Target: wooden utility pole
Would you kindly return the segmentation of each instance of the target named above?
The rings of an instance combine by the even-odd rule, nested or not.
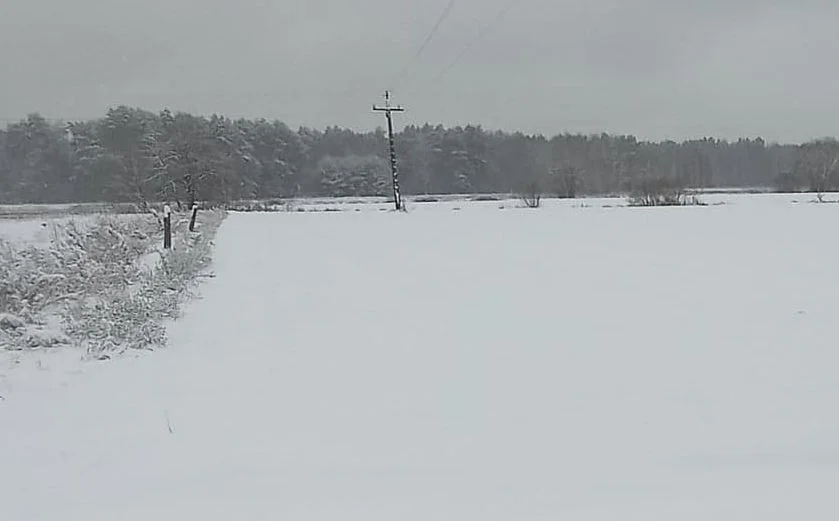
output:
[[[399,187],[396,155],[393,128],[393,123],[392,112],[403,112],[404,108],[400,106],[391,106],[390,101],[390,92],[386,91],[384,95],[386,104],[382,107],[374,105],[372,111],[384,112],[386,116],[388,129],[389,147],[393,189],[395,207],[397,211],[403,210],[404,208]]]

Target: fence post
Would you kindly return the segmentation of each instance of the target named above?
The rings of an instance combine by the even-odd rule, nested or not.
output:
[[[168,204],[164,206],[164,249],[171,249],[171,209]]]
[[[194,203],[192,207],[192,212],[189,226],[189,230],[190,232],[194,232],[196,221],[198,209],[198,204]]]

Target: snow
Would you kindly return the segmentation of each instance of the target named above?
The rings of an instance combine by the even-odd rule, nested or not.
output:
[[[73,221],[83,229],[96,218],[93,214],[84,216],[63,217],[51,216],[43,216],[36,218],[9,219],[0,217],[0,239],[8,241],[20,247],[31,246],[45,247],[49,245],[55,226],[59,226]]]
[[[24,245],[43,245],[48,244],[50,240],[51,228],[46,219],[24,219],[18,220],[4,219],[0,219],[0,239]]]
[[[218,234],[213,272],[186,316],[170,325],[170,349],[78,365],[30,363],[39,353],[23,353],[24,362],[0,369],[0,485],[2,518],[20,520],[196,519],[209,520],[509,520],[513,519],[636,520],[827,520],[839,517],[834,485],[839,481],[839,377],[836,327],[839,248],[834,239],[837,205],[793,204],[790,197],[723,195],[718,206],[679,208],[605,208],[595,201],[547,201],[541,210],[515,208],[514,202],[456,203],[413,205],[409,214],[375,211],[231,214]]]

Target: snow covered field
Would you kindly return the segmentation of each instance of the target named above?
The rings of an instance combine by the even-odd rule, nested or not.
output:
[[[0,481],[0,518],[19,521],[68,520],[537,520],[833,520],[839,518],[839,418],[833,409],[839,401],[839,296],[839,247],[834,239],[839,205],[792,204],[792,196],[718,196],[722,206],[675,208],[605,208],[597,201],[547,202],[543,209],[528,210],[497,203],[416,204],[408,215],[376,211],[229,215],[217,238],[214,273],[184,317],[170,326],[170,349],[66,370],[47,364],[0,368]]]

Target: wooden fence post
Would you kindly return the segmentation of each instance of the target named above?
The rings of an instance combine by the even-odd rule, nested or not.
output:
[[[164,206],[164,249],[171,249],[171,209],[168,204]]]
[[[190,232],[194,232],[195,231],[195,227],[198,209],[198,204],[194,203],[192,207],[192,213],[189,226],[189,230]]]

